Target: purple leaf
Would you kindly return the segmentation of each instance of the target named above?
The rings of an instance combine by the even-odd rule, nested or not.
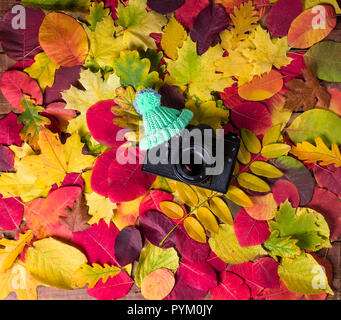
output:
[[[0,171],[10,171],[14,169],[14,155],[13,153],[8,147],[0,145]]]
[[[337,168],[332,165],[325,166],[327,167],[316,166],[313,168],[313,172],[317,182],[321,187],[325,188],[334,193],[340,198],[341,198],[341,167]]]
[[[270,160],[270,163],[276,166],[280,170],[281,170],[284,175],[282,178],[288,180],[293,183],[296,187],[299,193],[300,199],[300,206],[304,206],[310,202],[313,196],[315,184],[315,182],[311,174],[305,166],[299,161],[291,157],[287,156],[283,156],[276,159]]]
[[[38,35],[40,26],[45,16],[44,12],[39,9],[26,8],[20,5],[16,5],[5,13],[0,24],[0,42],[5,53],[13,60],[22,62],[32,60],[36,54],[42,51],[39,42]]]
[[[160,95],[162,96],[161,101],[161,102],[163,106],[179,110],[183,109],[185,106],[185,101],[183,95],[173,86],[166,84],[164,84],[159,90]]]
[[[116,239],[115,244],[115,256],[118,262],[121,266],[125,266],[131,263],[136,260],[138,260],[142,249],[142,238],[140,233],[138,229],[132,226],[129,226],[120,231]]]
[[[9,231],[19,229],[21,220],[22,220],[24,208],[23,204],[21,202],[20,198],[5,198],[7,199],[0,199],[0,228]],[[1,194],[0,197],[1,198]]]
[[[225,29],[229,26],[229,19],[225,9],[218,4],[213,4],[212,6],[208,6],[201,11],[195,20],[192,28],[190,33],[191,39],[197,43],[197,51],[200,56],[207,51],[220,32]]]
[[[196,241],[189,236],[182,225],[178,225],[176,232],[176,245],[177,249],[183,257],[195,263],[204,262],[208,256],[210,249],[208,243],[201,243]]]
[[[62,97],[61,93],[64,91],[69,89],[72,85],[76,86],[78,82],[80,76],[81,66],[76,66],[72,67],[61,67],[56,71],[55,76],[55,81],[52,87],[46,87],[44,95],[44,100],[45,106],[53,102],[61,101]]]
[[[20,136],[20,133],[24,127],[23,124],[18,124],[17,120],[18,116],[11,112],[12,113],[10,113],[0,120],[0,144],[7,145],[7,146],[14,145],[21,146],[22,144],[22,140]]]
[[[160,246],[160,242],[162,241],[175,225],[172,220],[162,213],[156,210],[150,210],[141,214],[139,217],[140,226],[143,234],[152,244],[161,248],[169,248],[175,246],[175,232],[171,233],[164,242],[162,246]]]
[[[274,36],[284,37],[288,34],[290,26],[292,22],[303,10],[302,1],[292,0],[278,0],[272,7],[268,15],[266,20],[268,29],[271,35]]]
[[[179,8],[184,5],[185,1],[186,0],[148,0],[147,3],[148,7],[157,12],[163,14],[171,13]]]

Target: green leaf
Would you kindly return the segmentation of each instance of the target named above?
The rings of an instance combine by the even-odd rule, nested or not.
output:
[[[163,52],[161,51],[158,52],[157,50],[148,48],[146,51],[139,51],[139,52],[141,59],[147,58],[150,62],[151,63],[150,72],[155,71],[159,73],[159,76],[163,75],[166,69],[166,67],[165,65],[159,66],[162,60],[163,56]]]
[[[44,10],[53,11],[71,11],[75,12],[79,11],[82,12],[86,12],[89,8],[90,4],[90,0],[21,0],[21,4],[27,7],[39,8]]]
[[[304,59],[308,67],[314,74],[319,79],[331,82],[341,82],[341,43],[336,42],[332,41],[324,41],[316,44],[309,49],[304,56]]]
[[[29,67],[23,70],[30,75],[30,77],[37,80],[41,89],[44,91],[47,86],[52,87],[53,84],[55,80],[55,74],[56,70],[60,68],[60,66],[52,61],[46,54],[46,53],[43,52],[38,54],[35,56],[35,62]]]
[[[324,247],[331,247],[329,240],[329,228],[323,217],[315,211],[307,208],[299,209],[296,211],[287,200],[276,213],[275,217],[275,221],[269,221],[270,231],[278,230],[281,237],[290,237],[298,240],[297,245],[302,249],[316,251]]]
[[[269,185],[264,181],[258,177],[252,174],[248,173],[241,173],[237,178],[238,183],[243,187],[250,190],[258,192],[267,192],[271,191],[271,189]]]
[[[142,251],[140,256],[138,265],[135,272],[135,279],[136,283],[140,288],[143,278],[151,272],[161,268],[166,268],[172,271],[176,271],[179,265],[179,258],[174,248],[162,249],[151,244],[148,244]]]
[[[314,144],[315,138],[320,137],[325,143],[330,148],[332,143],[341,144],[341,118],[336,114],[330,111],[321,109],[314,109],[305,112],[296,118],[293,122],[290,127],[286,129],[287,133],[288,133],[290,138],[295,144],[307,141]]]
[[[151,88],[155,86],[159,79],[159,74],[154,71],[150,73],[151,64],[148,59],[141,59],[139,55],[138,51],[125,51],[120,53],[120,58],[114,62],[114,67],[116,74],[120,77],[121,85],[126,86],[132,85],[137,91],[139,87]]]
[[[285,284],[288,289],[294,292],[305,294],[317,294],[325,292],[330,294],[334,294],[328,283],[327,277],[322,266],[320,266],[317,262],[311,255],[303,253],[303,254],[294,258],[284,258],[281,264],[278,269],[278,274]]]
[[[255,258],[256,256],[266,254],[264,250],[260,245],[247,247],[240,247],[240,246],[235,234],[234,227],[230,225],[226,224],[219,224],[219,232],[211,235],[209,242],[210,247],[215,254],[221,259],[225,262],[231,264],[240,264],[246,262]]]
[[[278,124],[272,127],[265,133],[262,141],[263,145],[264,146],[278,142],[281,132],[282,124]]]
[[[92,2],[89,15],[86,16],[86,20],[88,21],[90,25],[90,29],[93,31],[95,31],[97,23],[102,21],[105,17],[109,16],[110,10],[111,9],[105,8],[104,7],[104,3],[102,2],[98,2],[94,1],[96,2]]]
[[[279,236],[279,232],[278,230],[274,230],[271,234],[268,240],[264,243],[263,244],[264,248],[268,250],[270,256],[277,260],[276,256],[283,257],[291,257],[302,254],[300,249],[297,245],[298,240],[297,239],[293,239],[290,237],[281,237]]]

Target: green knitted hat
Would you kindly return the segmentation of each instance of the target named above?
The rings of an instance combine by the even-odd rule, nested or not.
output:
[[[193,114],[189,109],[184,109],[181,111],[174,109],[161,106],[161,96],[155,91],[151,89],[142,90],[137,93],[134,104],[136,111],[142,115],[145,129],[145,137],[141,140],[139,145],[141,150],[148,150],[169,140],[186,128],[193,116]]]

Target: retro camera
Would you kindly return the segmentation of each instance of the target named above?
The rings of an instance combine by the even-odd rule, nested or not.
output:
[[[240,141],[237,135],[230,133],[219,137],[215,134],[215,130],[208,126],[203,125],[197,126],[189,126],[182,132],[176,136],[160,145],[151,149],[147,152],[142,170],[145,172],[215,191],[221,193],[226,193],[233,173],[240,145]]]

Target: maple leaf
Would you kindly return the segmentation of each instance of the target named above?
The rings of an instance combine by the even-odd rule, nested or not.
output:
[[[338,146],[334,142],[332,145],[331,150],[327,147],[322,139],[318,137],[315,140],[316,146],[313,145],[306,141],[302,143],[298,143],[296,147],[294,146],[290,152],[294,155],[299,159],[304,161],[308,163],[314,163],[319,162],[320,165],[325,166],[332,164],[336,167],[341,167],[341,154]]]
[[[316,78],[310,69],[303,69],[303,74],[305,81],[301,79],[294,79],[285,85],[291,90],[284,94],[286,98],[285,108],[295,111],[306,111],[314,108],[317,106],[328,108],[331,100],[331,96],[325,88],[320,85],[320,81]]]
[[[315,251],[326,245],[328,247],[326,241],[329,242],[329,228],[322,216],[313,210],[308,209],[300,210],[296,210],[292,208],[290,202],[286,201],[275,214],[275,221],[269,221],[270,231],[278,230],[281,237],[290,237],[298,240],[297,244],[301,249],[305,249]]]
[[[58,136],[45,129],[39,133],[39,139],[38,143],[42,154],[36,155],[30,155],[22,159],[21,162],[25,167],[36,175],[38,179],[35,183],[37,187],[50,186],[55,183],[60,185],[67,173],[79,173],[86,168],[91,167],[95,159],[93,156],[87,155],[83,155],[82,151],[84,144],[81,143],[79,135],[75,134],[70,137],[64,145],[61,142]]]
[[[116,36],[120,29],[114,25],[114,20],[110,17],[104,17],[101,21],[97,21],[95,27],[91,27],[83,26],[87,34],[89,39],[90,45],[89,53],[85,63],[85,67],[92,67],[96,69],[103,68],[112,66],[114,59],[118,58],[121,51],[125,49],[122,36]]]
[[[95,31],[97,23],[102,21],[105,17],[109,16],[110,10],[111,9],[105,8],[104,7],[104,3],[102,2],[92,2],[89,9],[89,13],[86,17],[86,19],[89,23],[90,25],[90,29],[93,31]]]
[[[83,194],[81,194],[74,203],[72,209],[68,207],[65,208],[65,213],[66,211],[67,216],[60,216],[59,218],[62,224],[64,225],[72,231],[72,233],[86,230],[90,228],[90,224],[88,224],[89,219],[90,217],[88,214],[89,207],[87,205]]]
[[[94,73],[89,70],[82,70],[80,74],[80,78],[79,80],[85,90],[80,90],[73,86],[68,90],[63,92],[62,95],[67,104],[65,109],[71,109],[79,111],[80,115],[76,118],[71,120],[68,127],[68,132],[72,134],[77,133],[82,137],[90,134],[86,122],[86,113],[89,108],[98,102],[107,100],[111,100],[116,96],[115,91],[120,85],[119,78],[114,74],[110,74],[104,81],[100,72]]]
[[[29,99],[24,96],[21,102],[22,107],[24,108],[24,112],[18,117],[18,123],[23,123],[24,127],[20,134],[23,139],[28,141],[35,149],[39,149],[38,141],[39,137],[39,133],[45,125],[50,125],[51,123],[49,119],[44,117],[39,114],[44,111],[43,107],[35,105],[32,100]]]
[[[167,18],[164,16],[153,11],[147,12],[146,9],[147,5],[146,4],[147,0],[130,0],[128,5],[126,7],[120,2],[117,9],[117,18],[116,23],[122,27],[123,40],[125,45],[125,49],[129,50],[140,49],[145,50],[149,48],[156,49],[156,45],[154,39],[150,37],[151,33],[162,33],[162,28],[167,22]]]
[[[0,246],[3,246],[3,248],[0,248],[0,272],[3,272],[10,268],[13,264],[18,256],[23,250],[26,244],[29,244],[33,238],[32,232],[29,230],[24,234],[20,234],[18,240],[9,240],[5,238],[1,239],[0,242]]]
[[[175,60],[178,58],[178,48],[182,47],[183,43],[186,39],[187,37],[187,33],[186,31],[180,23],[175,19],[174,15],[173,14],[165,28],[164,27],[163,34],[161,40],[161,46],[165,53],[170,59]]]
[[[54,62],[47,56],[45,52],[41,52],[35,56],[35,62],[29,67],[23,70],[30,75],[30,77],[37,80],[43,92],[47,86],[51,87],[55,80],[55,74],[56,70],[60,68],[60,66]]]
[[[221,74],[216,73],[214,63],[216,60],[222,57],[223,51],[220,45],[216,45],[215,47],[211,48],[201,56],[197,55],[196,43],[189,38],[184,43],[183,47],[179,51],[179,55],[178,59],[174,61],[170,60],[168,62],[168,71],[170,75],[172,84],[179,86],[184,86],[188,85],[188,92],[191,97],[196,96],[203,101],[211,100],[211,92],[216,91],[220,92],[227,86],[232,85],[233,81]]]
[[[100,279],[105,284],[109,278],[109,277],[113,278],[121,272],[121,269],[115,266],[110,266],[107,264],[104,265],[104,267],[95,263],[91,265],[93,266],[87,264],[83,264],[72,276],[73,281],[80,287],[84,287],[88,282],[89,284],[88,288],[94,288],[97,283]]]
[[[120,58],[114,61],[114,67],[116,74],[120,77],[120,81],[121,85],[126,86],[132,85],[137,91],[140,87],[144,88],[148,88],[153,87],[158,82],[159,78],[159,74],[154,71],[150,72],[151,65],[150,60],[145,58],[143,59],[140,58],[138,51],[124,51],[120,53]]]
[[[298,240],[297,239],[293,239],[290,237],[281,237],[279,236],[279,232],[278,230],[274,230],[268,239],[263,245],[269,252],[269,255],[275,259],[277,262],[277,256],[282,257],[292,257],[301,253],[300,249],[297,245]]]
[[[89,210],[89,215],[93,217],[87,222],[91,225],[98,223],[98,222],[103,219],[109,226],[109,224],[112,219],[114,215],[114,211],[117,207],[116,203],[111,202],[109,198],[106,198],[94,192],[90,193],[86,193],[85,196]]]

